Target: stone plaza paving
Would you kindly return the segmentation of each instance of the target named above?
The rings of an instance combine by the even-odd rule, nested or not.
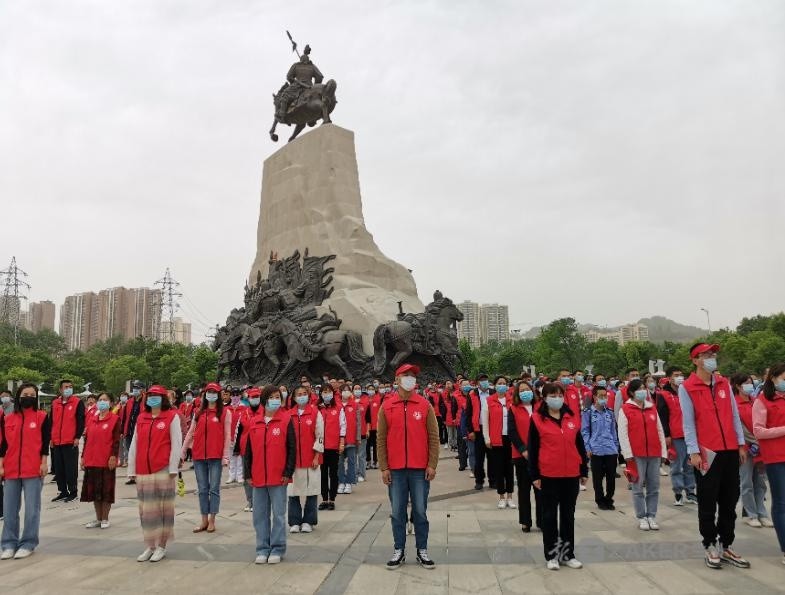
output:
[[[586,564],[582,570],[545,570],[540,532],[522,533],[517,522],[517,510],[497,510],[495,491],[474,492],[468,472],[459,473],[452,455],[443,451],[438,477],[432,486],[429,516],[431,525],[429,550],[438,567],[430,572],[415,564],[413,536],[408,542],[406,566],[393,572],[383,567],[393,549],[388,504],[378,470],[368,471],[368,480],[351,495],[338,495],[336,511],[321,512],[315,533],[290,535],[285,562],[275,566],[254,565],[254,534],[240,485],[225,486],[215,534],[191,534],[200,517],[195,493],[176,500],[176,540],[168,547],[166,559],[159,563],[139,563],[134,559],[143,549],[133,486],[126,486],[118,475],[117,501],[110,516],[112,526],[106,530],[83,528],[93,517],[92,504],[48,502],[56,493],[54,484],[45,484],[40,546],[30,559],[0,562],[0,593],[211,593],[327,593],[331,594],[458,593],[635,593],[753,593],[757,595],[785,592],[785,574],[773,529],[753,529],[738,520],[736,549],[751,560],[751,570],[705,568],[698,538],[696,506],[672,507],[669,478],[662,477],[659,532],[641,532],[633,518],[630,493],[620,479],[615,511],[597,511],[591,489],[581,493],[576,517],[576,556]],[[192,470],[183,473],[190,492],[195,486]]]

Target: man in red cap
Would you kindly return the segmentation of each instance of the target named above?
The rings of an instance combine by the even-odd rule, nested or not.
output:
[[[429,524],[426,513],[430,481],[434,479],[439,458],[439,428],[433,408],[425,398],[415,392],[420,367],[410,364],[404,364],[395,371],[395,380],[398,387],[397,392],[385,399],[379,412],[377,431],[378,458],[383,481],[388,488],[392,511],[391,518],[394,543],[394,554],[387,564],[388,569],[398,569],[405,560],[407,505],[411,499],[418,563],[426,569],[435,569],[435,564],[430,558],[427,551]]]
[[[705,550],[705,561],[708,568],[719,569],[723,563],[749,569],[750,563],[731,549],[735,536],[736,505],[740,496],[739,465],[746,460],[745,440],[735,399],[728,380],[715,372],[717,368],[717,354],[721,348],[717,344],[697,343],[690,348],[690,357],[697,370],[678,387],[684,435],[691,466],[695,467],[700,532]]]

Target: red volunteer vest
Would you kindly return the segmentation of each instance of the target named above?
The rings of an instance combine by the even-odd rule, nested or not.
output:
[[[494,394],[488,398],[486,403],[488,408],[489,430],[489,435],[492,446],[499,447],[503,445],[503,417],[507,415],[511,398],[507,397],[504,407],[498,399],[498,395]]]
[[[481,403],[480,398],[478,394],[475,390],[472,390],[469,395],[470,400],[471,398],[472,410],[472,419],[471,421],[472,427],[467,431],[472,432],[480,428],[480,421]]]
[[[758,439],[761,457],[764,463],[768,464],[772,464],[785,462],[785,436],[771,439]],[[779,393],[775,393],[775,397],[771,402],[762,394],[757,397],[764,405],[767,411],[767,421],[766,426],[770,428],[772,427],[785,426],[785,398]]]
[[[456,425],[456,421],[454,416],[452,412],[453,410],[453,406],[452,401],[454,394],[444,390],[442,393],[441,398],[445,405],[446,410],[445,425],[452,427]]]
[[[229,406],[228,410],[232,417],[231,422],[231,434],[233,437],[236,433],[237,427],[242,417],[242,409],[248,408],[243,405],[238,405],[237,407]]]
[[[631,400],[621,406],[628,423],[628,434],[633,456],[638,457],[662,457],[662,448],[657,429],[657,423],[658,415],[654,406],[642,409],[635,405]]]
[[[345,446],[355,446],[357,443],[357,406],[353,397],[350,397],[343,406],[346,420],[346,427]]]
[[[179,421],[175,410],[162,411],[155,419],[150,412],[142,411],[139,415],[136,425],[136,475],[147,475],[154,474],[168,467],[172,447],[170,435],[170,424],[175,420]]]
[[[268,423],[265,422],[264,415],[258,415],[253,418],[249,436],[249,443],[252,449],[252,473],[251,482],[254,487],[280,486],[286,465],[287,451],[286,442],[288,427],[291,421],[289,412],[278,410]]]
[[[322,408],[322,412],[324,423],[324,448],[327,450],[338,450],[340,439],[340,413],[341,409],[340,405],[336,404],[334,406]]]
[[[247,439],[254,419],[259,413],[264,411],[264,408],[260,405],[255,413],[250,406],[242,408],[240,422],[242,425],[242,432],[239,438],[239,452],[244,456],[246,452],[247,443]]]
[[[678,395],[665,390],[659,391],[660,398],[663,398],[668,408],[669,416],[669,428],[671,438],[684,438],[683,421],[683,416]]]
[[[580,427],[571,411],[563,414],[561,425],[552,420],[546,419],[541,413],[534,413],[531,420],[535,425],[538,431],[540,439],[539,456],[538,460],[540,475],[547,478],[580,477],[581,458],[576,445],[576,435],[580,431]]]
[[[391,398],[384,400],[383,409],[387,426],[387,451],[388,465],[390,470],[407,469],[424,469],[428,466],[429,454],[429,440],[427,428],[427,416],[431,407],[427,400],[414,392],[405,402],[397,393]]]
[[[370,428],[372,431],[376,431],[378,427],[378,417],[379,409],[381,405],[381,395],[377,394],[372,397],[370,403],[371,412],[370,413]]]
[[[516,406],[514,405],[510,407],[510,411],[514,417],[516,429],[520,437],[524,444],[528,443],[529,428],[531,417],[528,411],[524,405],[521,404]],[[515,459],[522,458],[522,456],[514,446],[512,446],[512,458]]]
[[[77,396],[71,396],[64,405],[61,397],[57,397],[52,403],[51,409],[52,413],[52,422],[51,437],[52,443],[56,446],[68,444],[72,444],[76,437],[76,417],[77,407],[80,401]]]
[[[742,425],[751,433],[753,432],[752,411],[752,407],[754,402],[752,399],[745,401],[738,395],[734,395],[736,400],[737,407]]]
[[[224,455],[225,436],[224,431],[224,425],[226,416],[232,414],[225,407],[220,418],[218,418],[214,410],[204,409],[195,421],[196,425],[193,436],[192,453],[193,460],[222,459]]]
[[[313,448],[316,438],[316,433],[317,419],[319,415],[318,409],[314,406],[309,404],[305,408],[302,414],[298,415],[298,409],[293,409],[290,413],[295,432],[297,448],[296,463],[296,468],[306,468],[310,467],[313,461],[315,452]]]
[[[366,413],[370,406],[370,398],[365,394],[358,400],[358,408],[360,412],[361,437],[367,437],[369,429],[369,424],[366,418]]]
[[[582,398],[581,391],[574,384],[566,387],[565,392],[565,403],[571,410],[576,421],[580,424],[582,420],[581,415],[581,404]]]
[[[4,416],[4,435],[7,445],[7,449],[4,461],[4,479],[23,479],[40,477],[42,442],[42,427],[47,415],[45,411],[40,410],[36,411],[23,409],[21,413],[14,413]]]
[[[114,429],[120,422],[119,416],[110,413],[103,421],[96,415],[87,419],[85,431],[86,441],[82,456],[85,467],[96,467],[107,468],[109,457],[118,455],[112,451],[112,446]]]
[[[713,390],[693,372],[683,384],[691,398],[694,410],[697,439],[700,446],[714,451],[737,450],[739,446],[733,423],[733,413],[731,401],[731,388],[727,379],[718,374],[714,374],[714,386]]]

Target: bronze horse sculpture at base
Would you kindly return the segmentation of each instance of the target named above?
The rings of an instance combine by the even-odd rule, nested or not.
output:
[[[306,126],[313,127],[320,118],[323,124],[331,124],[330,114],[334,109],[337,102],[335,93],[337,86],[336,82],[330,78],[325,84],[317,83],[303,90],[303,99],[289,108],[283,120],[276,114],[270,133],[270,137],[276,143],[279,137],[275,132],[279,122],[288,125],[294,125],[295,129],[288,142],[294,140]],[[287,87],[286,84],[281,90],[278,95],[274,95],[274,103],[277,104],[278,98]]]

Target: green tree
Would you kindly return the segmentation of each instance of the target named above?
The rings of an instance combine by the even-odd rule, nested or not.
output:
[[[109,361],[104,368],[102,380],[105,388],[109,391],[116,395],[123,391],[126,385],[126,381],[136,379],[148,380],[152,374],[150,368],[146,361],[141,357],[130,355],[123,355]]]
[[[193,349],[192,356],[194,368],[197,374],[196,382],[201,383],[207,381],[216,379],[217,373],[218,354],[205,344],[201,344]]]
[[[559,368],[564,367],[573,370],[584,367],[587,348],[586,339],[578,332],[575,318],[563,318],[554,321],[543,328],[537,340],[537,345],[535,352],[538,367],[553,375]]]
[[[588,357],[589,363],[593,364],[595,374],[603,374],[607,376],[621,374],[625,367],[626,361],[618,343],[609,339],[600,339],[594,343],[588,345],[588,349],[589,353]]]
[[[30,382],[35,384],[39,384],[43,382],[46,376],[40,371],[27,368],[23,366],[14,366],[10,368],[3,374],[1,382],[3,387],[7,386],[8,382],[14,382],[18,381],[25,382]]]

